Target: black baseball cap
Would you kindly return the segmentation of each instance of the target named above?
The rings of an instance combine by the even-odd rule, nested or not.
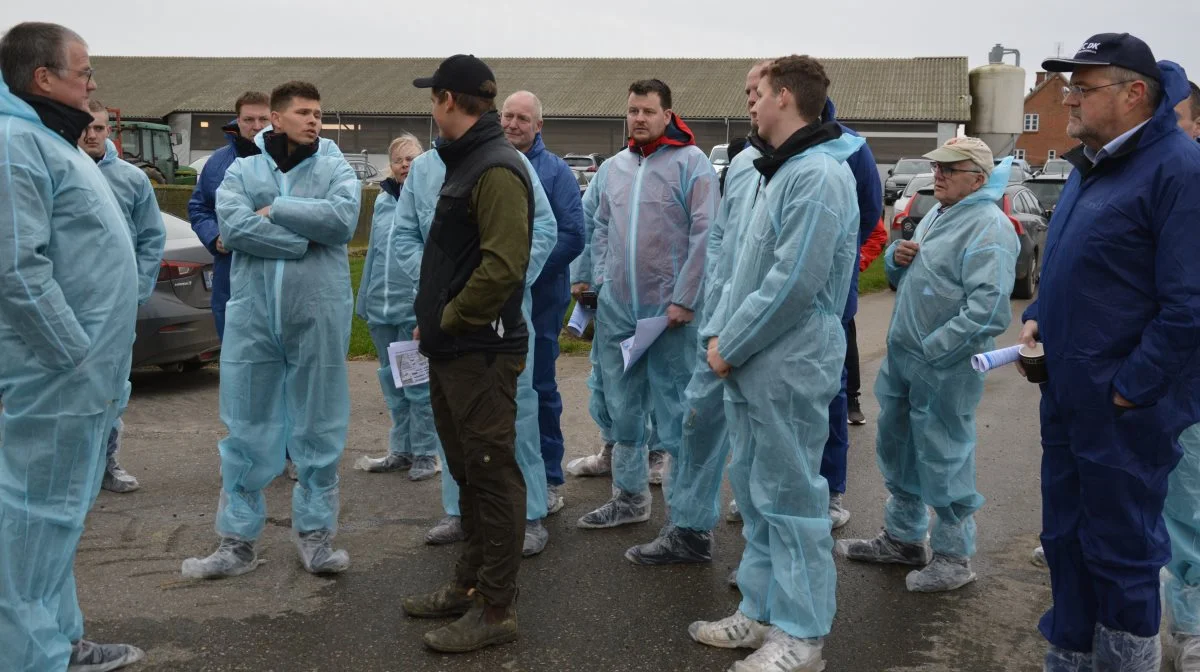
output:
[[[1083,43],[1073,58],[1056,58],[1043,60],[1042,67],[1048,72],[1072,72],[1079,66],[1116,66],[1144,75],[1156,81],[1161,81],[1161,74],[1151,49],[1144,41],[1127,33],[1105,33],[1092,36]]]
[[[414,79],[413,83],[414,87],[439,89],[457,93],[477,96],[490,99],[495,97],[497,93],[495,76],[490,68],[481,60],[472,55],[459,54],[450,57],[442,62],[432,76]]]

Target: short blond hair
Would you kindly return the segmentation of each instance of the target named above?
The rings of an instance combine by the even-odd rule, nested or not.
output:
[[[418,155],[424,151],[423,146],[418,138],[411,133],[406,132],[395,138],[389,145],[388,150],[388,157],[390,161],[392,155],[399,147],[410,144],[416,148]]]

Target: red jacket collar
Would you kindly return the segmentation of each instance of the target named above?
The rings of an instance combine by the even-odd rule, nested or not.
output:
[[[666,129],[663,135],[656,139],[643,145],[638,145],[631,137],[628,142],[628,148],[644,157],[648,157],[662,147],[667,146],[682,147],[696,144],[694,134],[681,118],[672,113]]]

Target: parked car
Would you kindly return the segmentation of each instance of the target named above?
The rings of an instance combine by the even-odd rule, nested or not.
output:
[[[1033,177],[1033,172],[1029,163],[1023,159],[1013,159],[1009,179],[1009,184],[1019,184],[1032,177]],[[994,160],[994,165],[999,165],[1006,157],[999,157]]]
[[[1070,174],[1073,169],[1073,165],[1065,159],[1054,159],[1046,162],[1045,164],[1037,174],[1037,176],[1055,176],[1065,178]]]
[[[208,160],[210,158],[211,154],[199,158],[193,161],[189,165],[189,167],[196,171],[197,176],[199,176],[205,164]]]
[[[906,208],[908,203],[918,190],[924,188],[933,186],[934,178],[933,174],[929,173],[915,176],[911,179],[901,195],[893,204],[893,212],[901,212]]]
[[[133,367],[158,366],[168,370],[185,371],[197,369],[218,358],[220,347],[211,309],[213,257],[199,241],[188,223],[170,214],[161,213],[167,237],[157,283],[150,298],[138,311],[133,357]]]
[[[911,179],[917,175],[931,173],[931,162],[927,159],[909,159],[901,158],[893,168],[888,171],[889,176],[884,184],[884,199],[885,205],[892,205],[900,196]]]
[[[1033,297],[1040,279],[1040,256],[1045,246],[1048,223],[1044,208],[1032,191],[1024,184],[1010,184],[997,204],[1012,223],[1020,242],[1020,250],[1016,265],[1016,276],[1012,297],[1018,299],[1029,299]],[[922,218],[939,205],[932,187],[919,189],[904,211],[894,216],[889,239],[910,240]]]
[[[382,181],[385,177],[375,166],[370,163],[365,155],[357,155],[351,154],[345,156],[346,160],[354,170],[359,180],[368,183],[377,183]]]
[[[573,169],[578,169],[587,172],[595,172],[607,157],[599,153],[581,154],[569,153],[563,156],[564,161]]]
[[[595,173],[590,173],[580,170],[573,170],[571,171],[576,178],[579,185],[581,196],[585,193],[587,188],[590,183],[590,179],[586,175],[595,175]]]
[[[718,176],[721,177],[727,169],[730,163],[728,155],[728,144],[719,144],[714,146],[710,152],[709,158]]]
[[[1045,211],[1048,218],[1056,207],[1067,180],[1069,174],[1049,174],[1043,173],[1038,176],[1025,181],[1024,185],[1031,190],[1038,199]]]

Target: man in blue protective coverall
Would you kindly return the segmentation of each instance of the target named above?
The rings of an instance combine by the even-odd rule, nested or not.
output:
[[[909,591],[934,592],[954,590],[976,579],[969,560],[975,554],[975,513],[985,501],[975,486],[975,412],[983,394],[984,376],[970,365],[973,354],[994,350],[994,338],[1009,327],[1012,317],[1010,302],[1019,243],[1012,224],[997,204],[1009,182],[1011,158],[994,167],[992,151],[978,138],[958,137],[924,156],[933,162],[934,196],[941,205],[924,217],[910,241],[897,241],[884,253],[888,278],[898,289],[887,343],[889,347],[874,388],[880,405],[876,453],[888,492],[884,529],[876,538],[839,541],[838,551],[853,560],[923,566],[906,576]],[[929,507],[936,512],[930,544]]]
[[[58,24],[20,23],[0,37],[0,217],[0,395],[4,403],[0,419],[0,654],[5,669],[20,672],[96,669],[113,670],[142,659],[145,653],[129,645],[99,645],[83,639],[84,623],[77,597],[73,566],[85,519],[100,489],[105,462],[104,443],[130,390],[128,384],[137,309],[138,275],[126,219],[97,164],[76,146],[93,117],[88,111],[89,95],[96,87],[85,41],[78,34]]]
[[[739,233],[731,274],[700,335],[707,344],[707,361],[716,375],[725,379],[726,411],[730,441],[736,448],[728,474],[743,516],[746,544],[737,579],[743,598],[736,612],[722,621],[691,623],[688,634],[698,642],[724,648],[751,648],[757,650],[731,669],[740,672],[816,672],[825,668],[821,653],[835,614],[835,575],[827,480],[818,472],[829,429],[829,404],[840,388],[846,344],[842,316],[856,256],[859,220],[853,173],[845,162],[865,141],[844,133],[837,123],[820,121],[829,83],[822,64],[806,56],[786,56],[770,63],[758,84],[759,99],[755,106],[759,134],[774,150],[754,161],[759,177],[752,213]]]
[[[138,270],[138,306],[142,305],[150,298],[158,278],[166,236],[162,218],[153,188],[145,172],[119,157],[116,146],[109,140],[110,129],[108,111],[101,101],[93,99],[88,105],[93,118],[79,143],[81,148],[96,161],[109,184],[127,222],[130,236],[133,243]],[[107,440],[107,457],[102,489],[117,493],[133,492],[140,487],[137,479],[120,467],[116,457],[124,427],[119,416]]]
[[[226,305],[230,297],[230,282],[231,254],[221,238],[216,211],[216,193],[229,167],[236,159],[260,154],[260,150],[253,140],[270,122],[269,98],[264,92],[246,91],[235,102],[236,119],[222,128],[229,143],[213,152],[204,165],[188,205],[188,212],[192,227],[202,243],[214,257],[211,302],[212,310],[219,339],[224,337]]]
[[[1176,126],[1175,105],[1190,95],[1186,77],[1177,64],[1156,60],[1147,44],[1127,33],[1104,33],[1087,39],[1072,59],[1047,59],[1042,68],[1073,73],[1063,101],[1069,112],[1067,132],[1083,144],[1063,156],[1075,166],[1051,219],[1038,299],[1025,311],[1021,339],[1027,346],[1042,341],[1048,379],[1041,391],[1043,525],[1041,539],[1051,576],[1053,605],[1038,625],[1050,644],[1045,661],[1047,671],[1114,670],[1141,672],[1160,669],[1160,570],[1170,559],[1169,529],[1162,519],[1170,474],[1180,458],[1179,435],[1200,419],[1200,267],[1195,262],[1200,256],[1200,151]]]
[[[350,406],[345,357],[349,342],[352,300],[346,247],[357,224],[361,187],[355,174],[333,141],[319,137],[321,117],[320,93],[310,83],[294,81],[278,86],[271,94],[271,126],[255,137],[262,154],[234,161],[217,193],[218,218],[223,245],[234,252],[231,283],[235,290],[228,306],[229,328],[221,353],[220,408],[230,436],[220,442],[222,487],[216,521],[220,545],[210,557],[185,559],[182,574],[194,578],[218,578],[243,574],[257,568],[256,542],[266,522],[265,486],[283,469],[286,449],[297,467],[298,479],[292,495],[292,529],[303,567],[313,574],[339,573],[349,567],[348,553],[331,548],[338,522],[339,496],[338,467],[345,443]]]
[[[501,108],[501,121],[506,137],[533,165],[549,199],[558,228],[557,244],[532,287],[532,324],[536,332],[535,338],[533,384],[538,396],[541,452],[546,469],[548,514],[556,513],[565,505],[558,488],[564,484],[563,467],[564,441],[561,427],[562,401],[555,381],[556,363],[559,353],[558,339],[570,299],[569,265],[583,250],[584,223],[578,182],[570,168],[560,157],[546,150],[541,133],[543,123],[541,102],[533,93],[520,91],[509,95]]]
[[[396,272],[418,272],[446,169],[444,163],[436,150],[429,150],[415,159],[398,201],[390,248]],[[517,381],[517,459],[526,484],[526,525],[522,553],[526,556],[535,555],[545,548],[549,533],[543,522],[547,512],[545,469],[540,447],[537,396],[533,386],[534,335],[531,331],[527,365]],[[556,225],[551,206],[541,185],[537,173],[527,159],[523,159],[528,170],[534,193],[533,240],[527,269],[526,288],[522,309],[527,322],[531,320],[531,287],[556,244]],[[449,469],[442,469],[441,496],[445,517],[426,533],[425,542],[432,545],[455,543],[465,539],[459,502],[460,489]],[[444,448],[438,443],[441,460],[445,462]]]

